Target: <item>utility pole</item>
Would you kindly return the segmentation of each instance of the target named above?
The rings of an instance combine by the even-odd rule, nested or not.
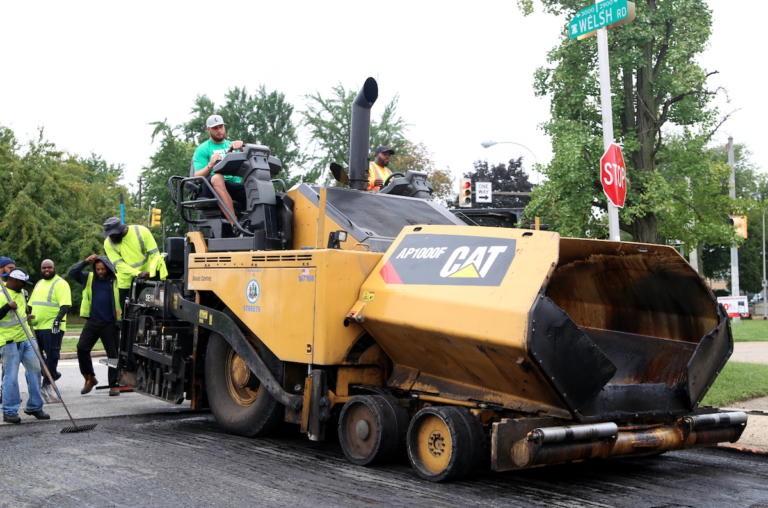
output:
[[[143,179],[139,178],[139,183],[138,202],[138,206],[139,210],[141,209],[142,205],[142,180]]]
[[[738,254],[738,247],[734,245],[731,248],[731,295],[736,297],[740,296],[739,279]],[[731,168],[731,172],[729,184],[730,190],[730,196],[734,201],[736,198],[735,170],[735,161],[733,137],[729,136],[728,141],[728,163]],[[741,318],[737,316],[733,318],[733,323],[741,323]]]
[[[768,320],[768,312],[766,309],[767,302],[766,301],[767,294],[766,286],[768,286],[768,279],[766,279],[766,255],[765,248],[766,250],[765,239],[765,214],[766,210],[764,208],[763,215],[763,246],[762,250],[763,258],[763,278],[762,282],[763,290],[763,310],[764,320]]]

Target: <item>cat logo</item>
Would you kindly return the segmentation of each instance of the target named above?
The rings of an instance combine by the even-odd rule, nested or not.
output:
[[[395,248],[391,256],[381,269],[380,274],[386,284],[458,285],[466,286],[499,286],[506,274],[514,257],[516,240],[508,238],[494,238],[474,236],[417,234],[406,236]]]
[[[465,278],[484,278],[488,273],[499,254],[506,252],[508,246],[481,246],[476,248],[470,256],[470,247],[463,246],[454,250],[443,267],[440,273],[440,277]],[[456,261],[463,261],[463,263],[456,263]]]

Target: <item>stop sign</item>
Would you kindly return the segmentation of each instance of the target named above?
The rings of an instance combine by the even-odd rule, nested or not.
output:
[[[608,199],[617,207],[623,207],[627,191],[626,178],[626,168],[620,147],[613,142],[601,158],[600,167],[600,180],[604,191]]]

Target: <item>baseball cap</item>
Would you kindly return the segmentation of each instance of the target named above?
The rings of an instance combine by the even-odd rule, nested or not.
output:
[[[213,115],[209,116],[206,122],[206,127],[209,128],[215,127],[219,125],[225,125],[225,123],[220,115]]]
[[[14,268],[7,276],[7,277],[19,280],[26,283],[28,285],[33,285],[29,281],[29,277],[28,273],[24,270],[20,268]]]
[[[379,155],[378,154],[383,152],[387,152],[391,155],[395,155],[395,151],[385,146],[380,146],[375,150],[375,155]]]
[[[100,236],[106,237],[114,234],[118,234],[123,232],[127,226],[117,217],[111,217],[103,224],[104,230]]]
[[[4,267],[9,264],[16,264],[14,260],[8,257],[4,256],[0,257],[0,268]]]

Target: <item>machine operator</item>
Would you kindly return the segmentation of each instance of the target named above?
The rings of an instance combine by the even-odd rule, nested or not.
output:
[[[369,164],[369,184],[367,189],[368,191],[377,190],[382,187],[384,182],[392,173],[387,167],[390,162],[390,156],[395,155],[395,151],[385,146],[379,146],[375,152],[375,160]]]
[[[194,176],[204,176],[224,202],[220,207],[230,225],[235,226],[224,206],[236,217],[233,203],[233,199],[244,205],[246,201],[246,196],[242,178],[238,176],[216,174],[213,168],[226,154],[230,147],[234,150],[240,150],[243,145],[242,141],[229,142],[226,138],[226,128],[221,115],[211,115],[206,122],[206,126],[210,139],[198,146],[194,153],[193,162],[195,171]],[[202,185],[201,197],[208,198],[214,198],[207,185]]]

